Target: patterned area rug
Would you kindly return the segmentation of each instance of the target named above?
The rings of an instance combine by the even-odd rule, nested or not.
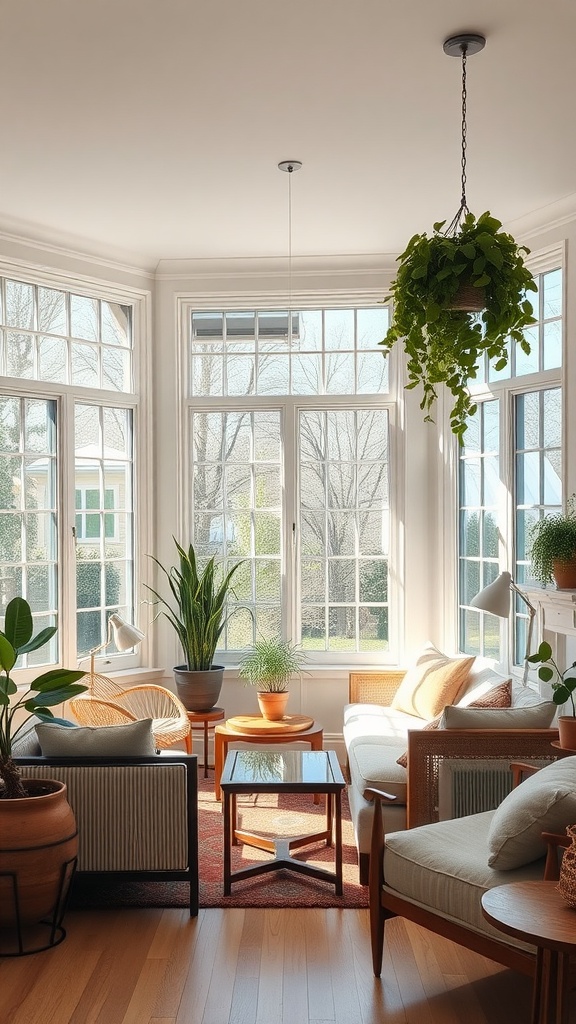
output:
[[[343,795],[343,850],[344,896],[335,897],[335,885],[284,869],[232,883],[232,896],[224,897],[222,875],[223,851],[223,824],[221,806],[214,798],[212,771],[208,780],[199,779],[199,863],[201,907],[328,907],[359,908],[368,906],[368,888],[359,885],[357,856],[346,791]],[[244,830],[270,837],[312,834],[322,830],[325,819],[324,803],[314,804],[312,796],[259,794],[238,799],[239,823]],[[97,887],[92,883],[77,878],[72,896],[71,909],[129,906],[184,907],[188,905],[188,884],[181,882],[112,883]],[[332,871],[334,851],[320,842],[294,851],[294,857]],[[245,845],[232,848],[232,870],[270,859],[271,854]]]

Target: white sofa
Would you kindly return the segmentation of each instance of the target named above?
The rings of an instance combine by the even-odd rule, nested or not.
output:
[[[463,728],[440,728],[430,731],[425,728],[430,720],[393,709],[391,702],[405,674],[402,670],[387,672],[354,672],[350,674],[350,703],[345,707],[343,733],[347,751],[349,775],[349,800],[359,858],[361,883],[367,884],[373,812],[373,803],[363,795],[367,789],[374,788],[392,795],[396,800],[383,806],[384,832],[389,833],[440,819],[450,818],[493,808],[504,798],[511,785],[508,767],[511,760],[531,760],[539,764],[552,757],[551,740],[557,738],[557,731],[551,728],[556,709],[552,702],[543,702],[538,693],[527,687],[512,684],[512,709],[480,710],[476,726],[471,708]],[[483,661],[476,659],[456,706],[462,709],[505,680]],[[409,760],[406,768],[396,762],[407,750]]]

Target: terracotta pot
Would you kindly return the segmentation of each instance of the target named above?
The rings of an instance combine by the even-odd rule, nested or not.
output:
[[[66,784],[55,780],[23,779],[23,785],[29,795],[25,798],[0,800],[0,928],[15,928],[18,918],[16,911],[15,896],[17,892],[20,925],[33,924],[53,915],[71,880],[78,849],[78,834],[74,814],[66,798]],[[63,878],[69,883],[63,887]]]
[[[224,666],[213,665],[209,670],[197,671],[187,669],[185,665],[173,668],[178,697],[187,709],[191,711],[207,711],[217,705],[223,681]]]
[[[284,719],[286,706],[289,698],[289,691],[281,692],[258,692],[257,696],[261,713],[264,718],[269,721],[278,721]]]
[[[558,716],[559,741],[562,748],[576,752],[576,717],[572,716]]]
[[[576,825],[566,826],[566,833],[572,840],[571,845],[564,851],[560,870],[558,890],[561,895],[570,906],[576,908]]]
[[[448,308],[455,310],[467,312],[480,312],[485,309],[486,305],[485,292],[484,288],[478,288],[469,284],[461,284],[458,289]]]
[[[553,573],[556,583],[558,589],[565,590],[563,589],[572,590],[576,589],[576,558],[569,561],[554,560],[553,565]]]

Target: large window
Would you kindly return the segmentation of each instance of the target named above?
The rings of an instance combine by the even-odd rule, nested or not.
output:
[[[222,639],[222,647],[231,652],[249,645],[258,635],[283,634],[300,640],[307,651],[344,659],[352,653],[379,653],[388,648],[389,461],[388,414],[382,395],[388,391],[388,365],[378,345],[388,327],[386,309],[331,309],[287,312],[192,312],[190,320],[190,385],[191,529],[196,549],[203,559],[215,554],[224,568],[243,558],[244,564],[235,577],[232,615]]]
[[[60,629],[50,646],[28,656],[21,666],[78,658],[106,638],[108,615],[115,610],[130,619],[134,618],[133,421],[136,398],[133,376],[133,303],[5,277],[0,279],[0,617],[10,598],[22,594],[32,606],[36,629],[56,622]]]
[[[473,596],[496,577],[503,568],[509,568],[519,586],[533,584],[529,569],[529,529],[539,517],[562,508],[562,398],[561,381],[563,324],[562,269],[553,267],[535,275],[538,291],[531,297],[537,322],[526,333],[532,347],[529,357],[516,345],[511,352],[509,365],[499,373],[487,364],[482,367],[484,382],[474,387],[479,406],[465,435],[459,458],[459,558],[460,568],[459,591],[460,622],[459,637],[462,650],[472,653],[522,665],[526,649],[527,629],[526,605],[518,597],[511,606],[511,633],[504,622],[469,606]]]

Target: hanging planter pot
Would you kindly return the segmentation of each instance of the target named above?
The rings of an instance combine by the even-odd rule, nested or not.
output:
[[[505,367],[509,357],[509,342],[518,343],[527,355],[531,348],[524,334],[525,329],[535,322],[532,305],[526,296],[537,288],[532,275],[523,262],[528,250],[503,231],[501,222],[486,212],[477,218],[469,211],[466,196],[466,57],[484,48],[485,38],[474,33],[450,37],[444,44],[445,53],[462,59],[462,110],[461,201],[457,213],[445,230],[446,220],[435,223],[431,234],[415,234],[398,260],[399,266],[385,302],[393,300],[391,325],[381,344],[386,355],[399,340],[404,347],[407,358],[408,389],[422,387],[421,408],[429,422],[440,384],[445,384],[454,398],[450,419],[452,430],[461,440],[476,407],[469,391],[469,382],[476,377],[485,355],[498,372]]]
[[[478,288],[470,284],[461,284],[458,289],[448,308],[452,310],[456,310],[473,313],[478,313],[483,311],[486,306],[486,294],[484,288]]]

